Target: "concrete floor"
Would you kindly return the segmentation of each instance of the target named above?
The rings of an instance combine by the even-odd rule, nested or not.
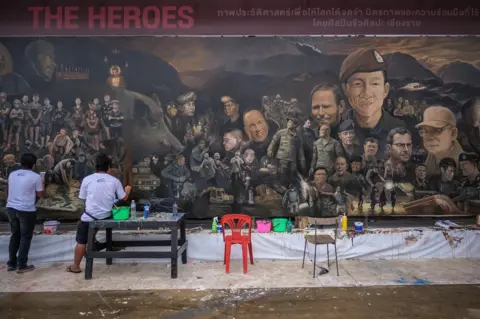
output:
[[[228,289],[233,292],[242,289],[266,289],[338,287],[352,287],[402,285],[480,284],[480,260],[460,259],[420,260],[374,260],[370,261],[350,260],[341,260],[339,264],[340,276],[336,275],[335,263],[331,266],[330,273],[312,278],[313,263],[307,259],[303,270],[301,267],[302,261],[275,261],[259,260],[249,267],[246,276],[242,272],[241,260],[232,260],[230,275],[225,273],[225,268],[222,262],[191,262],[185,265],[180,264],[178,270],[179,278],[170,279],[170,265],[166,263],[126,264],[116,264],[109,266],[102,264],[94,264],[93,280],[84,281],[84,274],[74,274],[65,272],[67,264],[40,265],[35,271],[23,274],[7,273],[4,265],[0,270],[0,292],[116,291],[123,290],[171,290],[194,289],[199,291],[217,289]],[[326,262],[318,262],[317,265],[326,267]]]
[[[475,319],[480,318],[480,285],[451,285],[449,286],[400,286],[337,288],[298,288],[266,290],[262,289],[242,290],[232,292],[228,290],[202,291],[188,290],[73,292],[13,293],[0,293],[0,319],[29,319],[46,318],[50,319],[99,318],[134,319],[253,319],[257,318],[268,319],[319,319],[338,319],[342,318],[367,319]]]

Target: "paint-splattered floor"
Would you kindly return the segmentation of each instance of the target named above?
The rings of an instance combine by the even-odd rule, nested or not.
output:
[[[21,318],[26,319],[49,318],[47,319],[102,318],[135,319],[251,319],[258,318],[267,319],[272,318],[319,319],[341,318],[370,319],[374,318],[389,319],[430,319],[480,319],[480,285],[451,285],[449,286],[414,286],[330,288],[296,288],[268,290],[269,289],[198,291],[187,290],[139,291],[68,292],[41,293],[0,293],[0,318],[5,319]]]

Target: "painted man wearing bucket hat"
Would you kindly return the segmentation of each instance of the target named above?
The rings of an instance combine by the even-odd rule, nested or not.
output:
[[[386,64],[382,56],[373,48],[360,49],[350,54],[344,61],[340,70],[340,80],[344,92],[353,110],[353,118],[355,125],[355,133],[359,143],[361,146],[366,138],[373,137],[379,141],[379,150],[378,154],[384,155],[387,135],[390,130],[395,127],[405,127],[405,123],[402,121],[393,117],[382,109],[385,100],[389,93],[390,86],[387,81]]]
[[[457,142],[458,130],[456,126],[456,121],[454,113],[446,107],[438,106],[431,106],[425,110],[423,117],[424,121],[416,125],[422,138],[424,147],[428,152],[428,156],[425,163],[427,170],[427,175],[430,176],[441,174],[439,163],[444,158],[451,158],[455,160],[457,169],[459,172],[459,156],[463,151],[462,146]]]

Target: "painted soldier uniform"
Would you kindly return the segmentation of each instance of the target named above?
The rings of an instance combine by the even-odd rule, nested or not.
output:
[[[328,180],[328,183],[334,187],[335,189],[339,186],[342,191],[344,191],[348,188],[352,187],[352,185],[356,184],[356,180],[355,176],[348,172],[347,172],[342,176],[338,175],[338,173],[334,173]]]
[[[297,161],[299,162],[301,170],[305,170],[305,160],[301,137],[297,135],[296,131],[291,131],[288,129],[280,129],[274,136],[267,150],[267,154],[271,154],[274,155],[278,162],[278,172],[285,181],[286,182],[290,182],[295,179],[297,171]]]
[[[310,208],[315,210],[313,215],[316,217],[326,217],[335,216],[336,212],[336,204],[331,195],[323,194],[325,193],[329,193],[333,194],[335,190],[331,185],[327,184],[321,185],[321,186],[313,184],[312,186],[313,194],[310,194],[309,199],[309,204]]]
[[[325,167],[330,175],[333,171],[334,163],[337,157],[344,155],[342,147],[340,143],[336,140],[330,137],[326,138],[320,138],[314,143],[314,147],[312,160],[311,171],[312,172],[319,167]]]
[[[371,48],[367,49],[361,49],[349,55],[343,62],[340,72],[340,83],[346,83],[350,76],[354,75],[355,73],[372,72],[382,71],[386,72],[386,65],[384,60],[376,50]],[[378,154],[383,157],[386,147],[386,139],[390,130],[396,127],[405,127],[405,123],[381,109],[382,114],[380,119],[374,128],[363,128],[358,124],[354,115],[353,118],[355,125],[355,131],[358,144],[363,145],[365,139],[372,137],[379,141],[379,149]]]
[[[298,190],[294,187],[290,187],[284,195],[282,202],[282,206],[288,209],[288,211],[292,216],[296,215],[299,210],[299,194]]]
[[[357,144],[355,140],[354,139],[353,145],[350,147],[345,147],[342,143],[342,146],[343,152],[349,162],[351,162],[352,158],[363,155],[363,150],[361,146]],[[349,131],[353,131],[355,130],[355,126],[353,121],[351,120],[344,120],[338,127],[338,134],[341,134],[342,132]]]

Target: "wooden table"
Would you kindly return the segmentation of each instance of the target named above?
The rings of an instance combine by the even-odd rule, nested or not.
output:
[[[171,259],[171,278],[178,278],[178,256],[181,254],[183,264],[187,264],[187,251],[188,243],[186,239],[185,219],[183,213],[179,213],[175,216],[171,215],[171,219],[157,219],[153,218],[147,219],[111,220],[103,220],[93,221],[89,223],[88,239],[86,249],[86,257],[85,280],[92,279],[93,265],[94,258],[106,258],[106,265],[112,265],[112,258],[167,258]],[[171,229],[171,240],[151,240],[133,241],[127,240],[117,241],[113,241],[112,236],[113,230],[159,229],[161,227]],[[155,246],[171,247],[170,252],[145,251],[141,252],[133,251],[112,251],[112,247],[118,248],[129,247],[157,247]],[[97,229],[99,230],[106,229],[106,243],[94,246],[95,235]],[[180,237],[177,236],[180,229]]]

